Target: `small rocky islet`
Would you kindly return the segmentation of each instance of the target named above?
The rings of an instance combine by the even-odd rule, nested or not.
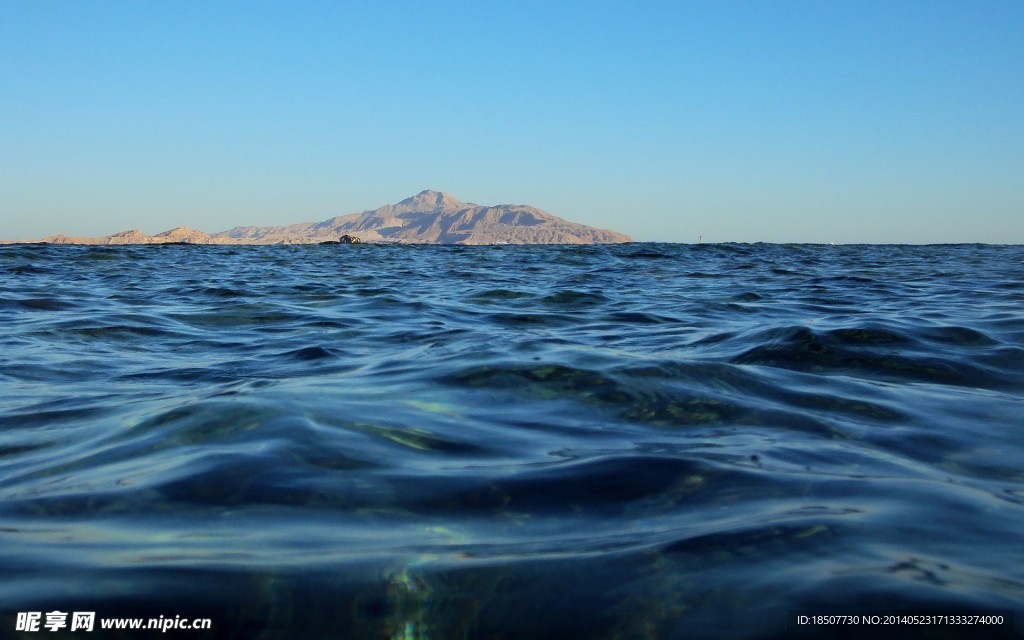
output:
[[[324,245],[347,244],[362,244],[362,239],[357,236],[353,236],[346,234],[342,234],[337,241],[331,240],[320,242],[320,244]]]

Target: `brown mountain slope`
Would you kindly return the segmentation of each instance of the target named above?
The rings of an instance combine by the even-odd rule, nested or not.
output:
[[[137,230],[129,230],[102,237],[71,237],[61,234],[44,238],[42,242],[54,244],[80,244],[103,245],[142,244],[161,244],[177,242],[196,244],[222,244],[222,242],[213,238],[204,232],[191,229],[187,227],[179,227],[151,236]]]
[[[278,227],[239,227],[217,234],[213,238],[245,243],[332,241],[344,234],[355,235],[370,242],[442,243],[449,244],[580,244],[630,242],[632,238],[620,233],[573,223],[526,205],[508,205],[486,206],[462,202],[449,194],[430,190],[426,190],[398,203],[359,213],[335,217],[322,222]]]
[[[386,242],[452,244],[582,244],[631,242],[630,237],[620,233],[570,222],[527,205],[507,205],[485,206],[462,202],[447,193],[427,190],[398,203],[359,213],[339,216],[320,222],[267,227],[238,227],[212,235],[185,227],[180,227],[151,236],[134,229],[102,237],[68,237],[62,234],[45,238],[43,242],[59,244],[152,244],[178,242],[197,244],[290,244],[335,241],[342,235],[358,236],[365,242]]]

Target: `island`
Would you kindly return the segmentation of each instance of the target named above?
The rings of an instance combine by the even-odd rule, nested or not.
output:
[[[568,221],[531,206],[510,204],[487,206],[462,202],[450,194],[432,190],[426,190],[397,203],[362,212],[334,217],[323,221],[270,227],[243,226],[212,234],[184,227],[180,227],[154,235],[131,230],[100,237],[69,237],[62,234],[44,238],[41,242],[55,244],[89,244],[104,245],[181,243],[190,244],[353,244],[408,243],[482,245],[503,244],[591,244],[632,242],[631,238],[624,234]],[[344,241],[345,237],[358,238],[360,242]]]

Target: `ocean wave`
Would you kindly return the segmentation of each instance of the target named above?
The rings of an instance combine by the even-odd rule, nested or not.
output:
[[[108,614],[205,612],[225,635],[393,636],[784,637],[790,630],[786,612],[817,609],[1024,613],[1024,561],[1016,545],[1024,520],[1023,442],[1018,427],[1024,386],[1024,330],[1018,247],[632,244],[610,247],[257,247],[0,247],[0,296],[0,560],[4,611],[95,608]]]

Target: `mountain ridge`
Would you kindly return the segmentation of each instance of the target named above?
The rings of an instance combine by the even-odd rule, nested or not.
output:
[[[631,238],[624,234],[568,221],[529,205],[481,205],[461,201],[449,193],[428,189],[395,203],[361,212],[336,216],[322,221],[273,226],[239,226],[212,234],[181,226],[151,236],[133,229],[101,237],[77,238],[60,234],[42,239],[43,243],[64,244],[153,244],[170,243],[209,244],[304,244],[334,241],[343,235],[358,236],[363,242],[376,243],[481,244],[587,244],[632,242]]]

